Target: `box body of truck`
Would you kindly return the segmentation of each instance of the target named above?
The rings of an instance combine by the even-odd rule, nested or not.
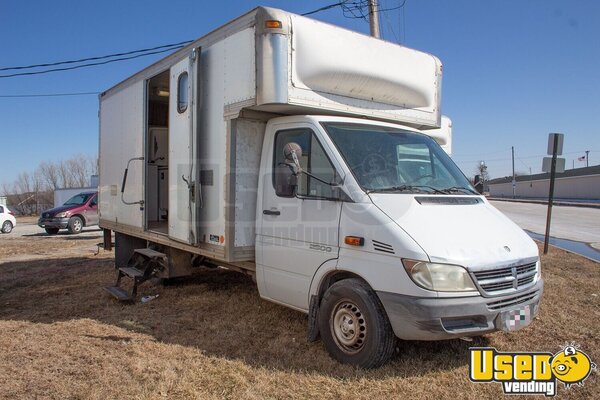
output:
[[[337,27],[273,9],[258,8],[207,35],[100,95],[100,227],[169,245],[229,263],[242,263],[250,268],[255,256],[256,195],[261,151],[266,121],[275,116],[305,114],[349,115],[399,122],[419,128],[434,128],[440,125],[440,108],[441,63],[434,56],[378,40]],[[266,21],[278,21],[280,25],[273,28],[265,27]],[[129,162],[126,182],[122,186],[123,174]],[[449,145],[446,137],[438,137],[440,144]]]

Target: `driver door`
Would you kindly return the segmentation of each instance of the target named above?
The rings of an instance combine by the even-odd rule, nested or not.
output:
[[[327,182],[333,182],[335,178],[335,169],[311,125],[295,124],[288,124],[277,130],[271,137],[269,161],[271,168],[264,178],[262,209],[258,209],[260,221],[257,238],[257,270],[261,295],[277,302],[301,309],[308,309],[308,295],[311,281],[317,269],[326,261],[338,258],[339,243],[338,226],[342,203],[333,199],[331,187],[307,176],[299,174],[297,196],[281,197],[276,194],[274,176],[275,168],[284,161],[283,148],[289,142],[297,143],[302,149],[302,156],[298,158],[303,169]]]

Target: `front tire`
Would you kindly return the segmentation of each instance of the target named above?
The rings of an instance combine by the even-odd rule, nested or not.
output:
[[[5,221],[2,225],[2,230],[1,228],[2,233],[9,233],[12,231],[13,227],[13,226],[12,222],[8,221]]]
[[[68,231],[73,234],[79,234],[82,230],[83,226],[83,222],[81,218],[77,216],[74,216],[69,219],[68,227]]]
[[[323,297],[319,310],[319,328],[324,343],[327,350],[332,357],[342,363],[351,364],[363,368],[376,368],[386,363],[394,353],[396,339],[382,304],[376,294],[363,280],[351,278],[336,282],[328,289]]]

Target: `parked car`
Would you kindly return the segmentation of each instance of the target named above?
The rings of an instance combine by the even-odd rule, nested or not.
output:
[[[9,210],[7,206],[4,205],[0,205],[0,231],[3,233],[10,233],[16,225],[16,219],[14,216],[13,212]]]
[[[83,192],[76,195],[66,201],[63,205],[44,211],[41,215],[38,221],[38,226],[42,227],[50,236],[58,233],[60,229],[67,229],[71,233],[76,234],[80,233],[83,227],[98,225],[99,220],[97,202],[97,191],[91,192]]]

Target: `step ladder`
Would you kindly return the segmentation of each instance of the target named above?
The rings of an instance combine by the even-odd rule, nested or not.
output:
[[[105,287],[105,290],[119,301],[130,302],[135,301],[137,294],[137,289],[140,284],[152,278],[158,272],[167,268],[167,258],[166,254],[157,251],[150,248],[142,248],[140,249],[135,249],[126,266],[117,268],[117,278],[114,286]],[[133,282],[131,292],[128,292],[125,288],[121,287],[122,277],[130,278]]]

